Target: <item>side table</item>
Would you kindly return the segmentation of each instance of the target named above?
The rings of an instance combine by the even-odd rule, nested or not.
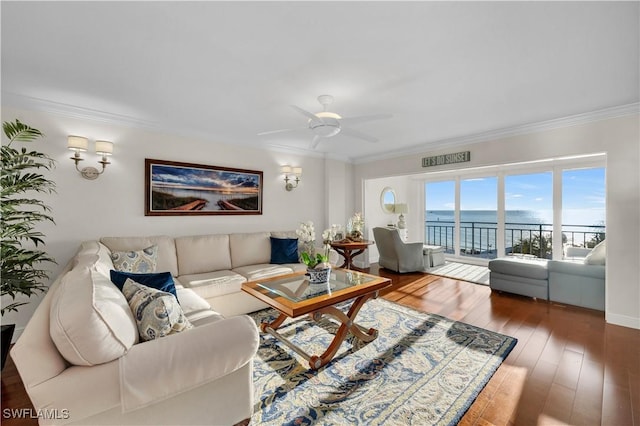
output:
[[[335,241],[330,244],[333,249],[341,255],[342,255],[344,259],[344,263],[339,268],[354,269],[360,269],[354,267],[353,262],[353,258],[363,253],[369,246],[375,243],[373,241],[365,240],[359,242],[348,240],[343,240],[339,241]]]

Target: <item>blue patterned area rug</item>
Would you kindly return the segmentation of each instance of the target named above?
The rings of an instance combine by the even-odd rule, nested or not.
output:
[[[454,425],[459,421],[516,343],[517,339],[435,315],[419,312],[383,299],[367,301],[358,315],[357,322],[361,325],[378,329],[379,337],[370,343],[363,343],[350,335],[330,363],[316,371],[310,369],[306,360],[268,334],[261,333],[261,344],[254,362],[255,406],[251,424],[270,425]],[[339,325],[324,318],[317,324],[304,317],[288,320],[277,330],[311,355],[320,355],[329,345]],[[268,309],[252,314],[257,324],[278,317],[275,310]]]

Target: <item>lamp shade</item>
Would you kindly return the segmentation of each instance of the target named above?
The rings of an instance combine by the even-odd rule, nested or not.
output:
[[[97,154],[104,155],[112,155],[113,151],[113,143],[108,141],[96,141],[95,144],[95,150]]]
[[[399,203],[394,205],[394,212],[398,214],[404,214],[408,213],[408,205],[405,203]]]
[[[281,167],[281,173],[286,174],[288,174],[292,172],[291,166],[287,165],[285,165]]]
[[[86,151],[88,147],[88,139],[84,137],[76,136],[68,136],[68,149],[75,151]]]
[[[292,170],[295,176],[301,176],[302,172],[302,168],[300,167],[293,167]]]

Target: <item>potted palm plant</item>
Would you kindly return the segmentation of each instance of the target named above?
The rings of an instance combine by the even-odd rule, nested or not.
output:
[[[1,198],[0,203],[0,287],[3,304],[0,314],[18,310],[19,306],[24,305],[29,302],[16,301],[16,296],[21,295],[30,297],[36,293],[45,291],[47,287],[45,283],[49,276],[49,271],[42,267],[48,262],[55,262],[40,246],[44,245],[44,234],[36,229],[37,225],[42,222],[53,221],[49,207],[41,200],[34,197],[39,193],[55,193],[55,183],[43,176],[40,172],[50,170],[54,165],[54,160],[43,153],[14,145],[32,142],[44,136],[40,131],[16,120],[12,122],[3,122],[3,130],[7,140],[2,142],[1,153],[2,169],[0,173]],[[3,368],[16,324],[1,324],[1,359]],[[11,302],[6,305],[7,297],[11,297]]]

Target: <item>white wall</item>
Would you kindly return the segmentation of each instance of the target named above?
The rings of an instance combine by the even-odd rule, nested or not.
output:
[[[398,220],[398,214],[390,214],[383,211],[381,207],[380,197],[383,189],[388,186],[393,189],[396,195],[396,203],[405,203],[409,204],[409,213],[404,215],[408,224],[407,228],[410,233],[409,241],[418,241],[422,238],[414,238],[416,227],[411,225],[418,207],[414,208],[410,190],[410,178],[406,176],[399,176],[368,180],[364,182],[364,192],[366,195],[364,201],[363,213],[365,218],[365,237],[373,241],[373,234],[372,229],[375,227],[385,226],[390,223],[397,224]],[[379,258],[379,253],[376,246],[372,244],[366,252],[369,263],[377,262]]]
[[[325,159],[239,147],[212,140],[199,140],[37,112],[2,108],[2,121],[11,121],[17,119],[42,131],[46,137],[34,146],[57,160],[57,168],[47,176],[57,182],[57,194],[45,197],[47,203],[51,206],[56,224],[40,227],[46,235],[46,249],[59,263],[53,267],[52,277],[56,276],[76,251],[81,241],[107,236],[162,235],[175,236],[197,234],[243,232],[296,229],[300,221],[312,220],[321,231],[328,225],[327,216],[334,223],[343,223],[353,212],[345,213],[353,202],[351,165],[334,160],[330,161],[330,180],[326,181]],[[235,216],[150,217],[144,215],[144,158],[178,161],[264,171],[263,215]],[[93,181],[82,179],[70,158],[73,152],[66,150],[66,136],[72,134],[89,137],[91,151],[95,138],[114,141],[114,154],[104,175]],[[279,167],[284,164],[303,167],[303,176],[298,188],[287,193]],[[41,298],[36,298],[16,314],[7,314],[1,319],[5,323],[16,323],[19,334]],[[330,187],[332,193],[342,188],[330,210],[326,209],[325,196],[326,187]],[[95,153],[87,152],[79,167],[92,166],[99,167]]]
[[[539,160],[591,153],[607,152],[606,186],[607,190],[607,233],[606,320],[612,323],[640,329],[640,144],[639,115],[632,115],[528,134],[492,140],[480,143],[456,146],[445,150],[432,151],[355,165],[354,177],[356,193],[354,198],[366,206],[372,197],[371,206],[380,194],[363,192],[362,188],[369,188],[363,182],[390,176],[405,176],[426,172],[421,166],[421,157],[470,150],[472,162],[447,166],[450,170]],[[385,186],[385,180],[381,179],[376,185]]]

